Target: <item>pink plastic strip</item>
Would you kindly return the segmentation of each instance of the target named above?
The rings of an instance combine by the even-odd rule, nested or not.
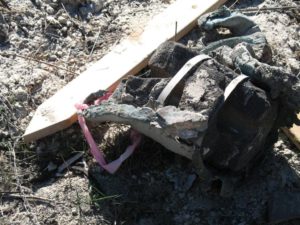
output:
[[[101,149],[99,149],[92,136],[86,124],[84,117],[80,115],[78,115],[78,121],[80,125],[84,135],[89,145],[91,153],[101,167],[111,174],[115,173],[125,160],[132,155],[135,150],[140,143],[141,141],[142,136],[137,131],[133,130],[131,130],[130,136],[132,143],[131,145],[127,147],[124,153],[117,159],[108,164],[107,164],[105,160],[104,155]],[[110,96],[112,94],[108,93],[102,97],[98,99],[94,102],[96,105],[100,104],[103,100],[107,100]],[[75,107],[79,110],[81,111],[90,107],[86,104],[76,104]]]

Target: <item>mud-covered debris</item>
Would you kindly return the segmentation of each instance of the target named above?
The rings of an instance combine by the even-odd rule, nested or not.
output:
[[[169,42],[164,42],[152,56],[148,64],[151,70],[152,74],[152,76],[156,76],[161,77],[163,76],[167,77],[171,77],[175,75],[178,70],[190,59],[197,55],[197,53],[191,50],[185,46],[179,43]]]
[[[277,192],[273,194],[268,203],[268,222],[272,224],[276,224],[278,223],[285,222],[297,219],[300,221],[300,193],[299,191],[297,192]]]
[[[221,185],[220,191],[221,195],[227,196],[233,193],[233,186],[238,183],[236,178],[246,173],[264,155],[266,150],[277,140],[278,130],[281,126],[289,127],[294,123],[299,123],[296,115],[300,109],[300,84],[297,77],[281,68],[267,64],[272,58],[270,48],[264,34],[257,25],[249,18],[239,13],[232,12],[226,7],[198,19],[199,28],[203,33],[202,39],[203,47],[192,50],[181,44],[170,42],[163,43],[152,56],[149,62],[149,70],[146,76],[132,77],[122,81],[111,97],[103,104],[91,107],[83,112],[84,117],[89,121],[96,124],[108,121],[128,124],[138,131],[158,142],[171,151],[193,160],[201,178],[205,179],[203,187],[208,190],[218,180]],[[196,56],[204,53],[210,55],[190,69],[185,72],[184,76],[177,76]],[[170,95],[164,102],[157,100],[171,82],[177,82]],[[228,34],[224,35],[219,33],[220,28],[228,28]]]

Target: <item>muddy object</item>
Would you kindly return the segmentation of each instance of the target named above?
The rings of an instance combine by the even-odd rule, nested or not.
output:
[[[209,190],[217,180],[221,185],[220,195],[227,196],[232,194],[235,186],[240,178],[247,173],[264,154],[266,149],[270,147],[277,139],[279,126],[288,126],[299,122],[295,117],[300,109],[300,83],[296,76],[288,73],[282,69],[266,64],[271,58],[268,44],[265,37],[256,24],[243,15],[233,13],[224,8],[200,18],[198,23],[204,33],[204,37],[210,37],[210,42],[196,53],[181,44],[170,42],[163,43],[153,55],[149,62],[149,70],[147,74],[123,80],[109,99],[99,106],[92,106],[83,112],[83,116],[91,123],[95,124],[109,121],[114,122],[128,124],[138,131],[158,142],[168,149],[192,160],[202,181],[200,186],[204,190]],[[170,97],[163,102],[157,100],[169,82],[176,79],[176,74],[197,54],[208,53],[212,58],[206,58],[186,73],[171,93]],[[220,40],[221,35],[217,34],[217,29],[223,27],[229,29],[231,34]],[[100,97],[105,92],[99,91]],[[244,24],[241,29],[238,24]]]
[[[201,39],[205,45],[202,49],[198,49],[199,53],[209,54],[216,55],[215,51],[218,51],[218,48],[222,48],[226,47],[233,48],[237,45],[241,43],[246,43],[251,46],[255,58],[262,62],[270,63],[272,59],[272,52],[268,44],[265,36],[257,25],[250,19],[246,16],[240,13],[232,12],[226,7],[222,7],[216,11],[203,16],[199,18],[198,23],[199,28],[203,31],[203,36]],[[229,34],[220,34],[218,31],[219,28],[225,28],[229,30]],[[226,57],[225,53],[220,55]]]
[[[171,77],[175,75],[183,66],[187,61],[197,55],[197,53],[191,50],[185,46],[179,43],[173,42],[165,42],[159,46],[157,51],[153,54],[149,61],[148,66],[150,67],[151,71],[151,76],[154,77]]]
[[[250,161],[256,160],[256,156],[260,154],[266,146],[266,140],[267,140],[277,116],[277,110],[278,106],[277,102],[272,100],[268,94],[262,89],[255,86],[251,81],[247,81],[237,87],[236,89],[222,107],[218,110],[216,115],[212,115],[202,146],[202,157],[206,164],[214,167],[223,172],[238,172],[254,164]]]
[[[252,81],[259,85],[268,91],[272,99],[276,99],[281,106],[278,113],[280,115],[277,120],[277,126],[280,127],[284,126],[291,127],[294,123],[299,125],[299,121],[297,117],[300,107],[300,89],[299,78],[294,75],[289,73],[285,71],[281,68],[273,66],[260,62],[251,55],[251,47],[246,44],[238,44],[233,50],[231,58],[232,58],[236,68],[237,68],[243,73],[251,77]]]
[[[121,83],[109,100],[100,106],[91,107],[84,112],[85,119],[93,123],[109,121],[128,124],[145,135],[159,142],[168,149],[186,157],[192,159],[196,151],[202,151],[201,154],[206,164],[220,170],[226,169],[232,172],[239,172],[245,169],[260,150],[266,137],[270,131],[276,116],[277,106],[262,89],[258,88],[249,81],[237,88],[225,103],[224,100],[224,91],[231,81],[238,76],[235,72],[212,59],[202,63],[183,83],[181,88],[163,105],[158,105],[155,101],[170,79],[164,78],[149,78],[131,77]],[[217,123],[213,123],[215,114],[217,114]],[[228,145],[228,149],[224,149],[224,144]],[[254,106],[256,110],[252,111]],[[254,105],[258,103],[258,107]]]
[[[268,203],[268,222],[271,224],[276,224],[293,220],[298,219],[300,222],[300,192],[277,192],[273,194]]]

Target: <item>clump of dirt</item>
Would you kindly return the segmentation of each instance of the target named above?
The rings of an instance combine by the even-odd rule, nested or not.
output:
[[[76,152],[88,149],[76,124],[69,129],[29,145],[23,144],[21,137],[36,107],[75,77],[91,63],[107,53],[111,47],[133,31],[142,30],[144,22],[166,7],[169,1],[149,0],[104,0],[69,1],[63,0],[12,0],[8,2],[10,10],[0,5],[0,62],[1,66],[0,77],[0,193],[1,197],[0,210],[0,224],[138,224],[142,225],[161,224],[259,224],[266,223],[268,197],[277,191],[300,190],[300,162],[299,153],[283,134],[277,143],[267,153],[266,157],[240,185],[231,198],[221,198],[216,194],[220,184],[216,181],[214,189],[207,193],[200,192],[201,179],[193,179],[197,176],[191,162],[166,150],[158,144],[146,138],[137,152],[121,168],[116,175],[110,175],[102,171],[87,154],[61,177],[54,176],[57,167]],[[299,74],[299,10],[257,10],[252,13],[247,12],[260,27],[265,34],[273,52],[273,64],[284,68],[295,74]],[[265,1],[258,0],[254,1],[229,1],[228,6],[234,5],[235,9],[254,7],[276,7],[297,5],[293,0]],[[107,145],[103,144],[106,151],[123,149],[126,137],[126,128],[123,132],[115,132],[119,138],[107,139]],[[193,37],[197,30],[182,41],[196,47]],[[110,137],[107,133],[104,138]],[[100,129],[105,131],[108,127]],[[109,158],[114,158],[114,153]]]

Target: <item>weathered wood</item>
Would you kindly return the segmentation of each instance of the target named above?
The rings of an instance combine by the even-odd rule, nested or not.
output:
[[[300,149],[300,126],[298,126],[294,124],[295,125],[291,128],[290,129],[286,128],[282,128],[282,129],[287,136],[295,145],[298,149],[299,151]],[[300,119],[300,114],[298,114],[298,119]]]
[[[152,19],[144,28],[143,32],[133,34],[116,46],[113,50],[71,82],[49,99],[39,106],[26,131],[23,137],[26,142],[33,141],[66,128],[76,121],[76,111],[74,104],[82,101],[91,93],[100,90],[110,90],[114,89],[120,80],[130,74],[136,74],[147,65],[149,57],[158,46],[167,40],[174,39],[175,33],[175,24],[177,24],[177,30],[176,39],[179,39],[189,32],[195,25],[198,17],[207,12],[214,10],[227,1],[225,0],[178,0],[163,12]]]

